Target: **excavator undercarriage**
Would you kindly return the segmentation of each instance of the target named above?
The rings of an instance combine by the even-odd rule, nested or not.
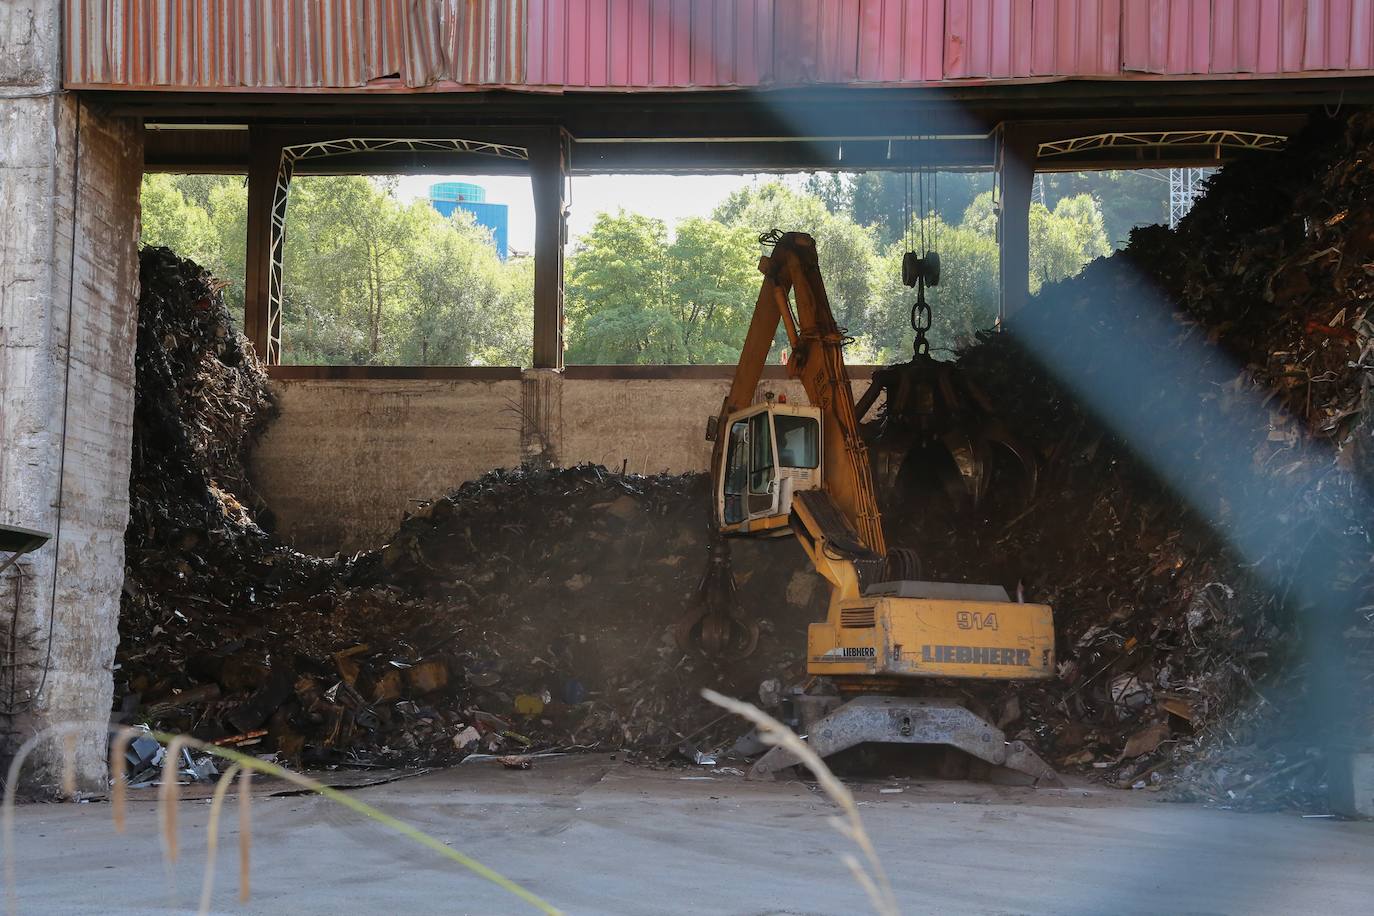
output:
[[[952,699],[868,694],[849,699],[831,695],[798,697],[799,727],[809,746],[823,759],[864,744],[942,745],[955,748],[992,767],[1021,774],[1034,784],[1056,786],[1063,784],[1056,773],[1024,741],[1008,740],[1006,734]],[[792,750],[778,745],[763,755],[751,768],[752,777],[773,776],[801,762]]]

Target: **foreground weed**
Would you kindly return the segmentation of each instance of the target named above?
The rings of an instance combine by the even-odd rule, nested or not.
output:
[[[875,848],[863,825],[857,806],[851,793],[812,749],[788,727],[751,704],[730,698],[709,689],[702,689],[702,696],[710,702],[744,718],[756,726],[764,743],[783,746],[795,754],[812,773],[822,789],[842,810],[844,817],[830,817],[829,822],[838,832],[856,845],[863,854],[866,865],[850,853],[842,854],[841,859],[868,896],[876,912],[882,916],[899,916],[899,910],[891,887]]]
[[[250,888],[249,871],[251,856],[251,777],[254,772],[282,779],[345,807],[454,862],[511,893],[541,913],[558,915],[562,912],[522,886],[423,831],[353,797],[300,774],[236,750],[211,745],[189,737],[155,732],[147,733],[125,727],[108,729],[115,736],[111,744],[111,815],[117,833],[126,828],[127,787],[124,754],[130,742],[137,734],[148,734],[166,746],[164,766],[158,794],[160,836],[170,884],[171,866],[179,857],[177,828],[178,760],[183,748],[208,754],[231,763],[216,785],[207,826],[207,862],[202,881],[199,913],[208,913],[213,892],[219,821],[227,791],[236,777],[239,781],[239,900],[248,901]],[[3,803],[4,871],[8,912],[18,913],[14,853],[15,790],[24,761],[43,741],[60,738],[63,742],[62,788],[69,797],[76,791],[75,744],[81,733],[109,728],[103,723],[65,723],[42,730],[26,740],[16,752],[8,770]]]

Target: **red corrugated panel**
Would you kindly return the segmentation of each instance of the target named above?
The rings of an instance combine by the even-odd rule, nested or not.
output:
[[[829,84],[912,84],[985,79],[1134,78],[1146,74],[1206,76],[1374,70],[1374,0],[200,0],[64,0],[67,85],[203,89],[272,88],[357,88],[390,76],[416,89],[442,82],[448,88],[503,86],[542,89],[672,89]]]
[[[1374,0],[1355,0],[1352,6],[1351,27],[1351,45],[1347,68],[1353,70],[1361,70],[1374,69]]]
[[[942,78],[943,61],[944,0],[861,0],[859,29],[856,35],[857,44],[856,79],[861,82],[897,83],[933,81]]]
[[[443,80],[475,85],[506,85],[524,83],[526,0],[181,0],[65,0],[66,82],[71,85],[116,85],[134,88],[352,88],[392,74],[414,88]]]
[[[1305,41],[1303,64],[1304,70],[1344,70],[1349,68],[1351,57],[1360,51],[1356,37],[1361,34],[1367,37],[1370,33],[1367,18],[1369,4],[1353,0],[1330,0],[1323,4],[1313,3],[1308,6],[1305,28]],[[1366,17],[1363,30],[1356,29],[1357,7],[1362,7]]]
[[[947,0],[944,51],[944,76],[949,79],[1003,79],[1058,76],[1114,76],[1120,73],[1120,0]]]
[[[940,80],[942,72],[943,29],[945,0],[789,0],[776,6],[774,30],[773,82],[779,86],[812,83],[914,83]]]
[[[769,81],[774,34],[773,0],[528,0],[527,81],[529,85],[562,88],[643,88],[652,89],[751,86]]]
[[[1124,0],[1123,66],[1125,70],[1173,75],[1272,74],[1330,71],[1368,70],[1374,63],[1374,2],[1365,0]]]
[[[814,0],[785,0],[776,10],[774,24],[776,44],[773,66],[773,78],[780,83],[789,84],[819,81],[821,73],[834,64],[824,59],[825,51],[821,36],[826,32],[821,4]]]

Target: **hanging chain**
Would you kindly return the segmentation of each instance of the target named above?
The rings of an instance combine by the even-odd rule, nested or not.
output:
[[[932,324],[932,313],[930,307],[925,300],[924,293],[925,284],[922,280],[918,285],[918,297],[911,310],[910,322],[914,333],[913,350],[915,355],[920,356],[928,355],[930,347],[926,336]]]

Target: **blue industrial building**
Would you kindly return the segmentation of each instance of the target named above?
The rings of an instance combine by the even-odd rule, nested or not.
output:
[[[434,209],[447,218],[460,209],[472,214],[477,224],[488,228],[491,232],[498,257],[503,261],[508,257],[508,208],[506,204],[490,203],[485,201],[485,189],[479,185],[463,182],[439,182],[430,186],[429,200]]]

